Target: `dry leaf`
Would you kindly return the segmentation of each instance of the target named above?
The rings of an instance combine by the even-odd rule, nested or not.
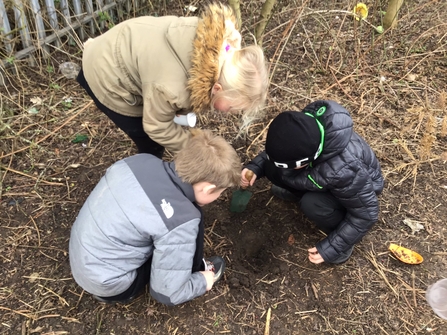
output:
[[[408,80],[411,81],[415,81],[417,77],[415,74],[409,74],[407,77]]]
[[[411,228],[413,234],[421,230],[425,229],[425,228],[422,224],[423,222],[410,219],[404,219],[403,221],[407,226]]]
[[[34,97],[30,99],[30,102],[34,104],[35,105],[42,105],[42,99],[39,97]]]
[[[37,272],[33,273],[29,276],[29,282],[34,283],[32,282],[36,281],[36,279],[40,277],[39,273],[35,273]]]
[[[288,241],[287,241],[289,245],[291,245],[295,243],[295,239],[293,234],[290,234],[289,238],[288,236]]]

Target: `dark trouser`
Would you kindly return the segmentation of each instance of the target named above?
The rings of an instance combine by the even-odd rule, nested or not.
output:
[[[330,192],[306,192],[302,197],[300,201],[300,207],[303,212],[310,220],[314,222],[319,229],[328,234],[337,228],[337,227],[346,215],[346,210]]]
[[[282,181],[279,169],[269,162],[266,162],[265,169],[264,171],[267,178],[274,184],[289,191],[290,192],[301,199],[300,204],[301,209],[306,216],[317,225],[317,227],[327,234],[336,229],[336,228],[345,216],[346,210],[334,196],[329,192],[313,192],[299,191],[285,185]]]
[[[139,294],[145,287],[150,281],[150,275],[151,269],[152,257],[150,257],[142,266],[137,269],[137,276],[132,284],[127,290],[120,294],[114,296],[108,297],[99,297],[108,301],[124,301]],[[201,219],[199,225],[199,229],[198,234],[196,240],[196,248],[194,258],[193,257],[192,273],[204,270],[203,256],[204,242],[204,226],[203,213],[200,207],[194,204],[199,210],[201,214]]]
[[[93,93],[85,79],[82,68],[77,77],[78,83],[82,86],[93,100],[98,108],[114,122],[116,126],[125,132],[137,146],[139,153],[147,153],[152,154],[160,158],[163,156],[164,151],[164,147],[152,140],[143,129],[142,117],[135,117],[125,116],[113,111],[102,104]]]

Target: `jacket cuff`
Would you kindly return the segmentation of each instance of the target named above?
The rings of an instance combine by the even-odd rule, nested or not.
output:
[[[338,254],[334,248],[330,245],[328,240],[326,238],[322,240],[318,242],[317,241],[316,248],[318,252],[326,263],[331,263],[331,260],[336,259]],[[333,254],[331,255],[335,257],[329,257],[328,253],[329,254]],[[327,252],[329,248],[330,250],[331,251]]]
[[[259,179],[265,176],[264,169],[265,162],[267,158],[265,152],[263,152],[257,156],[244,167],[252,171],[256,174],[257,178],[258,179]]]

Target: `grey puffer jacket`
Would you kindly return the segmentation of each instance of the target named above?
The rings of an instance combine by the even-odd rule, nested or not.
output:
[[[381,193],[384,185],[384,181],[381,171],[380,164],[373,151],[361,136],[354,132],[352,119],[346,109],[334,101],[322,100],[311,103],[302,110],[312,114],[322,123],[325,130],[324,148],[321,155],[309,167],[297,170],[278,169],[283,184],[290,188],[300,191],[331,192],[347,210],[344,220],[324,239],[316,244],[318,251],[325,261],[329,263],[360,240],[371,228],[378,219],[379,207],[377,195]],[[265,164],[270,164],[265,152],[262,152],[246,166],[260,178],[264,176]],[[326,111],[321,115],[316,115],[322,106],[326,107]]]
[[[192,186],[182,182],[176,173],[174,163],[165,162],[149,154],[139,154],[119,161],[110,167],[85,202],[72,228],[69,245],[69,255],[72,274],[77,283],[89,293],[104,297],[110,297],[121,293],[128,289],[135,279],[137,269],[152,256],[150,283],[150,294],[159,302],[168,305],[176,305],[203,295],[206,291],[206,279],[200,272],[191,273],[201,213],[194,205],[195,198]]]

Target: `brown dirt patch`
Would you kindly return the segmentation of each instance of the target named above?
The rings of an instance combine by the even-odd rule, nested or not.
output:
[[[281,0],[268,26],[263,46],[272,66],[271,88],[265,117],[253,124],[245,137],[238,137],[238,117],[205,116],[200,119],[200,126],[213,130],[230,140],[245,162],[262,150],[266,125],[280,111],[302,108],[315,99],[333,99],[346,106],[354,118],[356,131],[366,138],[376,152],[386,177],[386,187],[380,199],[381,209],[380,219],[371,232],[356,247],[352,258],[341,266],[315,265],[308,262],[305,251],[323,237],[294,205],[271,197],[268,181],[261,180],[252,188],[254,194],[244,214],[229,213],[229,193],[206,208],[206,255],[223,254],[228,263],[225,279],[203,297],[173,308],[160,305],[146,293],[127,306],[98,304],[72,280],[68,259],[68,240],[71,226],[83,202],[108,167],[114,162],[136,152],[130,141],[97,110],[73,80],[67,80],[57,72],[58,63],[78,59],[58,52],[48,61],[56,71],[49,71],[45,61],[37,68],[31,68],[22,60],[4,73],[8,86],[0,87],[2,122],[0,126],[1,189],[0,242],[0,333],[8,334],[265,334],[267,313],[271,309],[270,334],[447,334],[447,322],[437,317],[426,303],[424,295],[428,285],[447,275],[446,213],[447,171],[446,161],[447,143],[447,74],[446,3],[440,2],[406,1],[402,9],[398,29],[378,36],[367,24],[355,24],[350,16],[323,10],[351,10],[351,1],[337,1],[327,5],[320,1],[309,1],[304,5]],[[425,261],[417,266],[404,264],[391,257],[387,249],[390,243],[397,243],[419,252]],[[252,43],[250,36],[260,5],[259,1],[242,5],[245,41]],[[370,4],[370,23],[379,26],[381,3]],[[420,221],[426,229],[413,234],[404,219]],[[178,2],[159,10],[159,14],[180,14]],[[34,96],[43,99],[36,114],[29,114]],[[89,136],[81,143],[71,142],[78,134]]]

